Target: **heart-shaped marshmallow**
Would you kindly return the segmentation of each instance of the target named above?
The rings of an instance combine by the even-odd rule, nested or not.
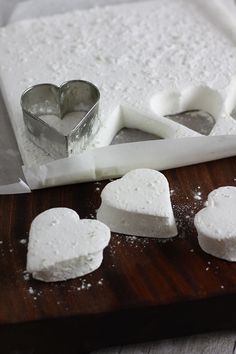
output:
[[[156,237],[163,238],[172,237],[177,235],[177,230],[171,204],[168,181],[163,174],[154,170],[146,169],[138,169],[130,172],[120,179],[110,183],[104,188],[101,195],[102,203],[97,214],[97,219],[105,223],[114,232],[147,237]]]
[[[46,211],[37,216],[33,221],[30,229],[27,262],[27,271],[31,273],[35,279],[37,279],[48,282],[61,281],[78,277],[89,273],[100,267],[103,257],[103,249],[108,245],[110,238],[110,231],[108,227],[102,223],[96,220],[87,220],[89,219],[80,220],[79,215],[73,210],[66,208],[54,208]]]
[[[194,223],[198,233],[198,239],[200,246],[205,252],[214,256],[220,258],[230,261],[236,261],[236,187],[222,187],[211,192],[208,197],[207,207],[198,212],[195,217]]]

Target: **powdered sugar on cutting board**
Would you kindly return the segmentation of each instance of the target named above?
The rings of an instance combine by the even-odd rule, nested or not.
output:
[[[62,294],[72,293],[76,296],[82,296],[90,292],[103,292],[109,285],[110,278],[118,272],[120,272],[122,259],[126,257],[132,262],[137,255],[145,258],[150,250],[154,247],[160,247],[168,252],[168,248],[174,250],[175,254],[181,256],[194,260],[194,257],[199,257],[200,249],[194,236],[192,237],[194,230],[193,220],[195,215],[204,205],[207,195],[204,187],[201,182],[185,192],[185,189],[180,189],[172,182],[171,197],[179,233],[178,238],[158,240],[147,238],[114,234],[110,244],[106,251],[104,268],[99,272],[87,275],[65,283],[50,284],[47,288],[39,282],[34,281],[29,273],[25,272],[25,259],[27,248],[28,238],[28,234],[22,234],[14,237],[10,240],[0,240],[0,260],[8,264],[10,256],[16,260],[20,253],[21,255],[17,263],[17,271],[9,275],[13,283],[16,279],[21,280],[23,285],[23,295],[25,299],[31,299],[36,308],[51,292],[55,297],[55,304],[64,311],[70,311],[70,306]],[[217,259],[204,255],[201,264],[201,271],[206,273],[206,277],[212,273],[217,275],[223,268]],[[83,215],[89,217],[91,213],[95,214],[95,206],[92,202],[86,201],[86,211],[88,208],[88,215]],[[219,279],[218,287],[223,291],[227,288],[227,284],[223,284]],[[102,190],[103,184],[100,182],[96,182],[94,189],[98,188]],[[201,193],[202,199],[195,199],[195,194]],[[232,178],[232,184],[236,183]]]
[[[19,102],[22,91],[30,85],[42,82],[50,82],[58,84],[71,79],[85,79],[93,82],[101,91],[101,100],[100,113],[103,127],[108,124],[107,120],[120,104],[127,103],[148,113],[151,111],[150,99],[161,90],[187,86],[205,84],[219,90],[225,94],[235,67],[235,46],[232,37],[228,36],[223,24],[217,28],[214,19],[214,8],[218,6],[218,0],[212,1],[205,9],[204,1],[171,0],[167,2],[158,0],[144,3],[122,5],[74,12],[57,16],[21,22],[0,30],[0,66],[1,86],[25,165],[40,164],[50,161],[51,158],[29,142],[25,133],[21,110]],[[101,139],[94,141],[94,146],[100,146],[105,143]],[[212,7],[211,17],[208,17],[209,6]]]

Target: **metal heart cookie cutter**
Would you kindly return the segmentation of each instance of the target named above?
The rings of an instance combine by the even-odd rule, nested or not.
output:
[[[98,88],[90,82],[81,80],[74,80],[63,83],[60,87],[55,85],[46,83],[33,86],[27,89],[21,96],[21,105],[25,124],[30,140],[39,147],[56,159],[66,157],[84,150],[97,133],[99,126],[99,119],[98,115],[100,95]]]

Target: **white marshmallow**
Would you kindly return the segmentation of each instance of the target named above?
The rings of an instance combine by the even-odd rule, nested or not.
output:
[[[55,16],[24,21],[0,29],[0,84],[25,166],[42,165],[53,160],[30,141],[26,133],[19,99],[23,91],[29,86],[44,82],[51,82],[59,85],[68,79],[81,78],[92,82],[101,90],[100,111],[100,129],[90,148],[105,146],[111,142],[114,136],[124,125],[146,131],[150,130],[165,138],[170,136],[176,138],[198,135],[197,133],[163,117],[158,117],[159,110],[155,101],[156,95],[167,90],[180,90],[187,86],[208,86],[219,92],[223,98],[236,91],[233,86],[228,90],[232,77],[235,73],[235,43],[233,23],[219,6],[219,0],[210,1],[198,0],[156,0],[101,8],[97,7],[89,10],[78,11]],[[132,117],[123,107],[127,105],[144,114],[140,122],[135,113]],[[201,100],[197,100],[199,104],[209,107],[205,99],[205,90],[200,90]],[[155,119],[149,118],[155,105]],[[211,99],[214,109],[217,102]]]
[[[89,273],[95,270],[101,265],[103,257],[103,249],[108,245],[110,238],[110,231],[107,226],[96,220],[80,220],[79,215],[73,210],[66,208],[53,208],[42,213],[33,220],[30,230],[27,260],[27,271],[31,273],[34,278],[47,282],[63,281],[68,279],[72,279]]]
[[[236,187],[232,187],[222,187],[211,192],[208,197],[207,207],[198,212],[195,217],[194,223],[198,233],[198,239],[200,246],[205,252],[214,256],[220,258],[230,261],[236,261]]]
[[[177,230],[171,204],[168,181],[163,174],[154,170],[146,169],[137,169],[128,173],[119,180],[109,183],[104,189],[101,194],[102,202],[97,214],[97,219],[108,225],[110,229],[114,232],[146,237],[152,237],[163,238],[172,237],[177,235]]]

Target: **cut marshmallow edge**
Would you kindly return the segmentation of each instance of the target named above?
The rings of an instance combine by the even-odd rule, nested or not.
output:
[[[194,221],[194,224],[197,230],[199,244],[203,251],[211,255],[224,260],[235,262],[236,260],[236,187],[230,186],[229,186],[216,189],[209,194],[208,199],[207,206],[196,214]]]

